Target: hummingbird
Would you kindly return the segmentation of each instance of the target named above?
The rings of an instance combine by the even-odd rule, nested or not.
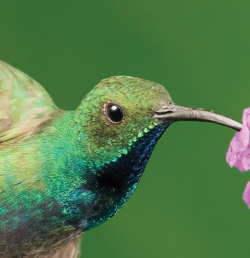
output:
[[[103,80],[88,93],[76,110],[67,111],[57,108],[49,95],[41,85],[22,72],[5,63],[0,61],[0,248],[0,257],[11,258],[74,258],[79,257],[79,239],[83,233],[105,222],[115,215],[128,200],[137,186],[156,143],[171,124],[178,121],[202,121],[220,124],[239,131],[243,125],[238,122],[214,112],[175,105],[166,89],[157,83],[142,79],[126,76],[115,76]]]

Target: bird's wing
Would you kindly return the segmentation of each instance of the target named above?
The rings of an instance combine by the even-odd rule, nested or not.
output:
[[[80,236],[79,238],[74,240],[70,242],[65,246],[60,249],[54,254],[49,255],[43,258],[79,258],[80,256]]]
[[[41,125],[45,123],[52,118],[53,118],[59,109],[55,106],[50,96],[41,85],[20,71],[5,63],[0,61],[0,142],[6,141],[28,133],[33,132]]]

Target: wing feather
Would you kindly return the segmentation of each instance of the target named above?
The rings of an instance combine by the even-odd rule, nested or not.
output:
[[[68,243],[67,245],[63,247],[54,254],[49,255],[43,258],[79,258],[80,256],[80,238],[78,238]]]
[[[7,64],[0,61],[0,142],[8,140],[36,130],[41,124],[45,123],[54,117],[60,110],[56,107],[51,98],[44,88],[38,83],[27,75]]]

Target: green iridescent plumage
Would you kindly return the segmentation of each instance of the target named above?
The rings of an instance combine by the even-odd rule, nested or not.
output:
[[[65,111],[58,109],[42,86],[21,72],[4,63],[0,62],[0,246],[0,257],[11,258],[76,258],[78,254],[78,240],[82,233],[110,219],[126,202],[136,188],[150,156],[155,145],[170,124],[179,120],[205,121],[221,124],[237,130],[241,129],[241,124],[218,114],[200,109],[187,108],[175,105],[164,88],[159,84],[137,78],[122,76],[112,77],[101,81],[83,100],[79,107],[74,111]]]
[[[56,108],[46,91],[37,83],[19,71],[0,61],[0,142],[0,257],[43,257],[49,253],[55,252],[59,248],[73,239],[79,236],[85,231],[102,223],[114,215],[128,199],[136,187],[154,146],[159,138],[169,125],[153,118],[154,112],[164,106],[173,103],[163,86],[142,79],[123,76],[112,77],[104,80],[93,89],[84,99],[76,111],[63,111]],[[112,123],[106,118],[105,110],[108,104],[113,101],[118,103],[124,108],[124,117],[121,123]]]

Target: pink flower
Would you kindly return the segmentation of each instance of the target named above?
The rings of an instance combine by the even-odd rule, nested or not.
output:
[[[246,171],[250,169],[250,108],[248,108],[244,110],[243,117],[242,129],[235,135],[230,144],[230,146],[226,156],[226,160],[231,167],[236,166],[241,172]],[[249,208],[250,208],[250,180],[246,186],[243,196],[244,201],[246,202]]]
[[[250,181],[249,181],[246,186],[245,190],[243,194],[243,200],[245,201],[249,208],[250,208]]]
[[[242,172],[250,169],[250,116],[250,108],[248,108],[244,110],[243,117],[242,128],[235,136],[232,140],[230,144],[230,146],[226,156],[226,159],[228,163],[231,167],[235,166]]]

